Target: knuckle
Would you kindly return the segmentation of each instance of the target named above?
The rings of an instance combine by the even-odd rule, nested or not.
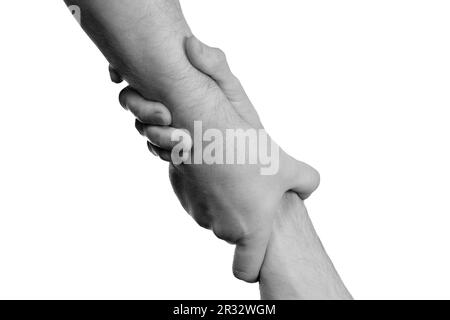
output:
[[[199,219],[195,221],[197,222],[197,224],[201,227],[208,230],[211,229],[211,225],[210,222],[205,219]]]
[[[234,277],[245,282],[249,283],[253,283],[257,282],[257,278],[256,278],[247,272],[239,269],[233,268],[233,273]]]
[[[311,179],[311,186],[312,184],[313,191],[317,190],[320,185],[321,181],[321,177],[319,172],[316,169],[312,168]]]
[[[203,203],[199,204],[195,203],[191,203],[191,205],[187,206],[187,210],[186,210],[188,213],[196,222],[199,225],[203,228],[210,230],[213,229],[213,222],[212,224],[213,219],[212,216],[213,216],[211,211],[207,205]]]
[[[232,235],[222,228],[215,226],[214,225],[213,231],[214,235],[218,238],[224,241],[231,243],[235,243],[236,241]]]
[[[243,237],[244,231],[238,228],[230,228],[223,224],[224,223],[217,224],[219,223],[215,223],[212,230],[216,237],[231,244],[235,244],[240,241]]]

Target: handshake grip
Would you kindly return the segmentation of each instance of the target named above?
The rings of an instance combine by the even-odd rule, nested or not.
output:
[[[120,96],[121,104],[135,115],[139,132],[147,138],[149,149],[164,160],[172,162],[171,151],[175,146],[171,138],[175,128],[188,130],[192,136],[194,123],[201,120],[204,128],[224,132],[228,129],[240,130],[264,129],[257,113],[239,81],[231,72],[223,52],[218,49],[207,47],[193,36],[184,18],[178,0],[135,0],[131,1],[115,0],[64,0],[69,5],[77,5],[81,10],[81,25],[115,69],[111,70],[112,81],[119,82],[124,79],[138,91],[128,88]],[[201,226],[212,229],[217,236],[236,245],[236,250],[233,269],[237,278],[250,282],[257,281],[272,230],[272,224],[287,191],[294,191],[304,199],[313,192],[319,183],[318,173],[309,166],[292,158],[280,149],[279,156],[279,170],[271,175],[262,175],[259,164],[248,165],[194,164],[170,165],[170,176],[174,190],[186,210]],[[194,144],[193,156],[197,155]]]
[[[294,191],[304,200],[318,185],[318,176],[314,170],[306,165],[298,162],[282,151],[280,151],[280,171],[274,175],[260,175],[259,166],[241,165],[222,166],[218,165],[208,166],[200,166],[185,164],[180,166],[170,165],[170,177],[173,188],[185,210],[189,213],[200,226],[212,230],[217,237],[229,243],[236,245],[233,267],[233,273],[237,278],[251,283],[258,281],[271,235],[276,214],[283,214],[280,210],[283,206],[286,193]]]
[[[191,64],[201,76],[209,81],[201,102],[187,112],[172,112],[162,103],[145,99],[136,91],[130,88],[124,89],[120,96],[120,103],[137,117],[137,130],[147,138],[150,151],[164,160],[170,162],[169,174],[172,186],[183,207],[200,226],[212,230],[217,237],[228,242],[236,245],[233,267],[233,273],[239,279],[249,282],[258,281],[273,227],[274,218],[279,212],[287,192],[295,192],[304,200],[318,187],[320,180],[318,172],[308,165],[292,158],[274,143],[264,130],[258,115],[241,84],[231,71],[224,54],[221,50],[207,46],[194,37],[190,37],[185,43],[186,56]],[[276,155],[277,169],[269,173],[260,160],[250,164],[232,164],[216,161],[197,163],[191,160],[204,155],[204,140],[196,141],[199,133],[195,131],[195,124],[184,130],[183,149],[189,153],[190,162],[178,163],[174,160],[174,149],[178,146],[172,136],[181,130],[172,127],[173,121],[186,124],[196,122],[201,124],[215,134],[200,133],[201,137],[209,136],[209,141],[227,140],[219,135],[232,130],[249,133],[253,131],[263,133],[265,145],[269,144],[271,153]],[[121,82],[121,77],[111,68],[111,77],[114,82]],[[244,154],[249,158],[250,148],[248,144]]]

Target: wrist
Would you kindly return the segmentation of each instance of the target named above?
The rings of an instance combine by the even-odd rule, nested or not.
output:
[[[261,298],[267,299],[352,299],[333,266],[316,234],[303,202],[296,194],[287,193],[277,213],[273,226],[272,236],[267,251],[265,260],[261,270],[260,280]]]

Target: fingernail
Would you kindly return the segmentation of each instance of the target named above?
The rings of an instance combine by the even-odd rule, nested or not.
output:
[[[135,127],[140,134],[143,135],[144,132],[143,131],[144,125],[140,122],[137,120],[136,119],[135,126]]]
[[[147,141],[147,145],[150,152],[155,156],[157,156],[157,154],[153,147],[149,141]]]

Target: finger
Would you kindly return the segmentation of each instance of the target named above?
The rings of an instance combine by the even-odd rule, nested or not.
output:
[[[175,146],[182,146],[184,150],[191,150],[192,146],[192,140],[190,135],[187,131],[166,126],[156,126],[146,125],[136,120],[136,129],[144,136],[154,145],[162,149],[167,151],[171,151]]]
[[[233,264],[233,272],[236,278],[251,283],[258,282],[261,268],[264,261],[266,251],[270,236],[270,234],[265,233],[257,238],[249,240],[247,240],[237,244],[236,246]]]
[[[110,65],[109,66],[109,70],[111,81],[118,84],[122,82],[123,80],[119,73]]]
[[[133,113],[138,120],[143,123],[151,125],[156,125],[167,126],[172,123],[172,118],[169,109],[165,107],[162,103],[151,101],[145,99],[136,91],[129,86],[121,91],[119,98],[120,104],[126,109]]]
[[[159,156],[158,150],[159,152],[160,148],[155,145],[154,146],[151,142],[147,141],[147,146],[150,152],[155,156]]]
[[[210,47],[204,44],[195,37],[193,36],[186,41],[186,48],[187,56],[192,64],[203,73],[208,75],[215,80],[215,81],[224,92],[228,99],[229,99],[233,102],[240,102],[248,98],[240,82],[233,74],[230,69],[225,55],[222,50]]]
[[[154,145],[149,141],[147,141],[147,145],[149,150],[153,155],[157,156],[162,160],[168,162],[172,162],[171,159],[171,152],[166,150],[164,150],[155,145]]]

